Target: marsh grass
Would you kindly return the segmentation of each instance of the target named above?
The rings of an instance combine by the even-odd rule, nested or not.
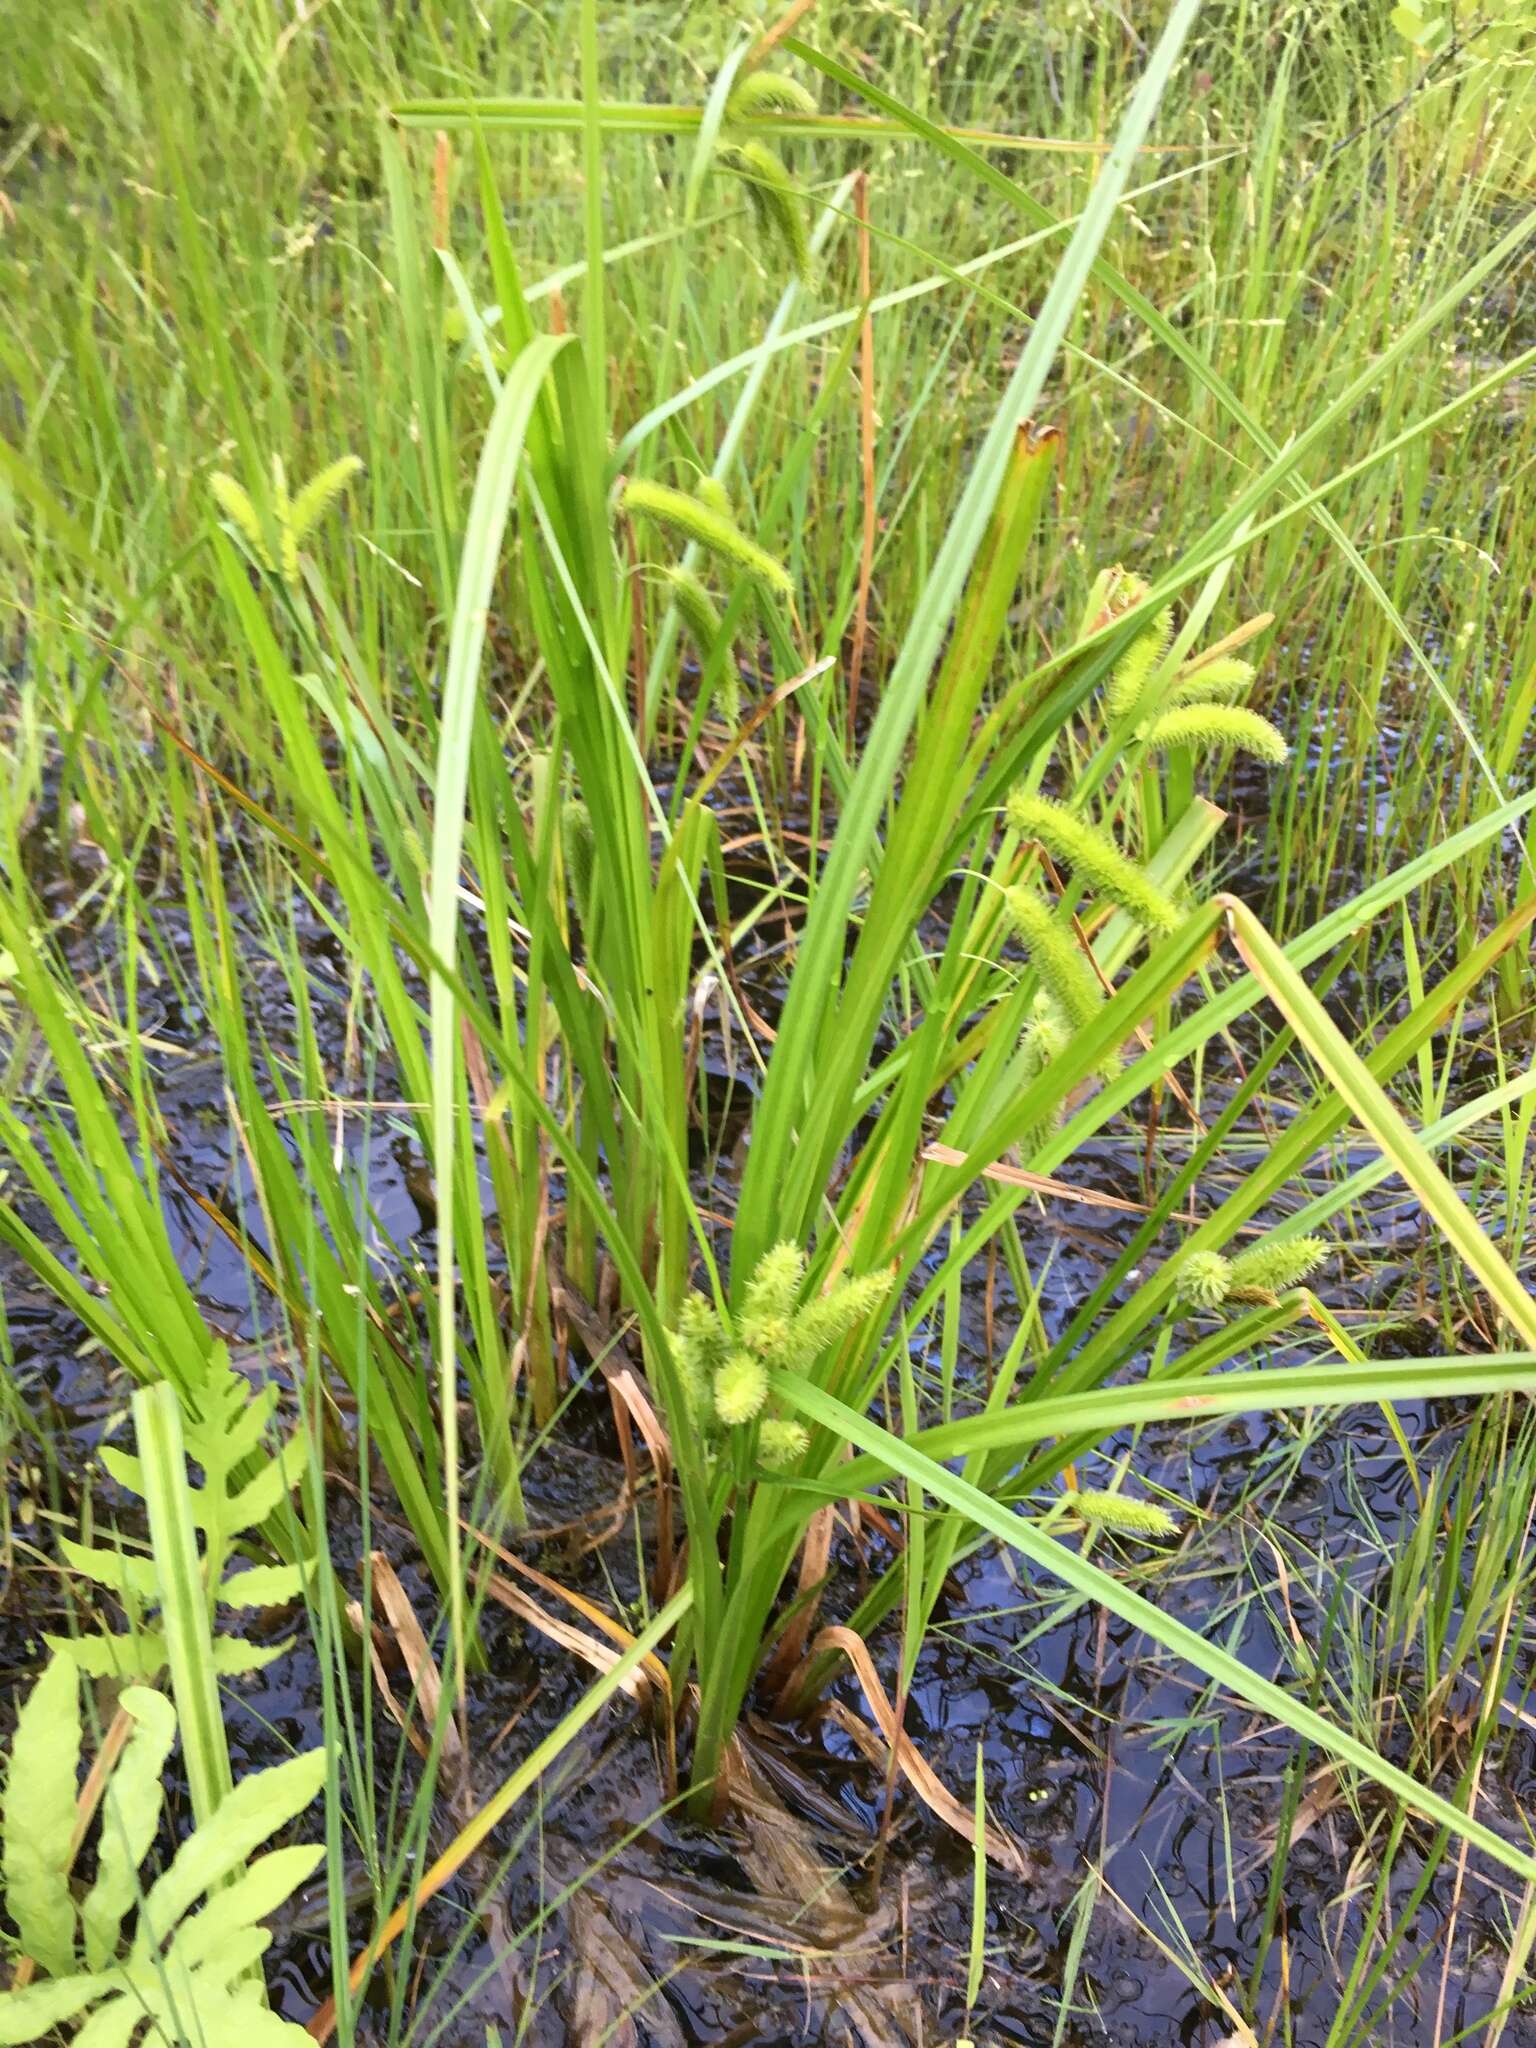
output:
[[[1463,1614],[1431,1519],[1397,1557],[1382,1610],[1329,1610],[1351,1684],[1275,1683],[1157,1608],[1098,1539],[1139,1489],[1072,1495],[1096,1445],[1180,1412],[1300,1414],[1525,1391],[1532,1382],[1529,801],[1529,433],[1530,54],[1517,36],[1440,63],[1358,9],[1176,5],[1151,45],[1062,9],[1027,27],[980,3],[935,16],[827,6],[773,46],[819,114],[763,88],[765,50],[691,11],[586,4],[490,33],[474,10],[206,19],[171,37],[151,4],[25,36],[15,73],[17,222],[0,251],[25,314],[0,342],[16,432],[3,448],[15,670],[0,821],[0,997],[13,1024],[0,1233],[129,1377],[197,1401],[221,1334],[175,1256],[163,1202],[185,1186],[152,1017],[171,1001],[219,1060],[241,1203],[190,1192],[247,1266],[254,1314],[302,1360],[313,1447],[380,1468],[441,1606],[444,1685],[419,1789],[380,1789],[375,1717],[346,1674],[356,1629],[330,1570],[310,1598],[325,1680],[337,2025],[355,2038],[354,1989],[415,1922],[448,1728],[481,1669],[479,1540],[522,1521],[524,1483],[581,1375],[604,1376],[681,1520],[620,1615],[624,1675],[660,1648],[696,1814],[720,1803],[737,1719],[754,1685],[803,1710],[839,1661],[815,1633],[832,1503],[864,1497],[905,1533],[852,1616],[870,1638],[899,1608],[901,1702],[956,1562],[996,1542],[1137,1627],[1389,1800],[1382,1886],[1410,1812],[1529,1882],[1528,1851],[1478,1815],[1475,1770],[1446,1787],[1435,1700],[1523,1610],[1522,1435],[1492,1425],[1420,1482],[1454,1530],[1509,1463],[1509,1493],[1461,1531],[1485,1558]],[[1345,1222],[1394,1173],[1427,1219],[1439,1350],[1376,1360],[1285,1264],[1283,1247]],[[798,1314],[863,1279],[869,1310],[813,1355],[766,1363],[776,1445],[742,1401],[701,1430],[673,1341],[693,1299],[744,1329],[755,1278],[784,1241],[800,1250]],[[1088,1297],[1048,1334],[1050,1277],[1019,1224],[1105,1132],[1144,1162],[1144,1208]],[[428,1167],[432,1217],[416,1272],[381,1231],[342,1119],[378,1141],[380,1084]],[[990,1260],[1027,1308],[985,1388],[956,1374],[956,1305]],[[454,1876],[615,1691],[612,1671],[437,1860]],[[692,1160],[721,1153],[697,1058],[706,1028],[743,1063],[744,1164],[703,1184]],[[343,1813],[365,1847],[376,1932],[359,1942],[342,1899]],[[1402,1752],[1383,1677],[1413,1632],[1427,1678]],[[1192,1290],[1264,1220],[1272,1285]],[[1295,1092],[1266,1147],[1239,1126],[1284,1058]],[[1205,1089],[1259,1017],[1258,1055],[1209,1113]],[[1332,2048],[1378,1995],[1367,1935]],[[1253,1365],[1282,1334],[1314,1329],[1326,1362]],[[786,933],[776,987],[741,978],[770,923]],[[1261,915],[1217,886],[1236,860],[1263,880]],[[1231,770],[1235,745],[1268,755],[1263,786]],[[391,1979],[391,2039],[408,2029],[403,1968]],[[317,1479],[305,1541],[329,1552]]]

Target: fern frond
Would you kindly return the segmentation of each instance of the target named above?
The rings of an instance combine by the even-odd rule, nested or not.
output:
[[[1122,655],[1112,671],[1106,696],[1109,711],[1116,718],[1125,717],[1135,708],[1150,677],[1166,655],[1173,636],[1173,615],[1170,608],[1157,613]]]
[[[1291,749],[1280,731],[1266,719],[1246,707],[1220,704],[1191,704],[1163,713],[1151,721],[1144,736],[1149,749],[1159,753],[1180,745],[1204,750],[1229,747],[1275,766],[1284,765]]]
[[[679,532],[722,561],[787,597],[793,587],[787,569],[749,538],[733,522],[690,495],[672,487],[642,479],[631,479],[626,483],[621,501],[625,509]]]
[[[1140,866],[1121,851],[1107,832],[1052,800],[1016,792],[1007,800],[1006,813],[1010,826],[1023,837],[1033,839],[1070,866],[1075,878],[1123,909],[1148,931],[1163,933],[1175,929],[1180,920],[1177,906]]]
[[[761,232],[768,238],[778,241],[788,256],[795,276],[803,283],[808,282],[811,269],[809,237],[802,200],[784,164],[773,151],[757,141],[737,141],[722,145],[717,155],[720,163],[743,179]]]
[[[296,541],[302,542],[363,467],[361,459],[353,454],[347,454],[323,468],[305,485],[293,502],[290,515],[290,523]]]
[[[81,1751],[80,1687],[77,1672],[65,1659],[51,1659],[18,1714],[5,1790],[3,1859],[6,1910],[19,1935],[22,1951],[50,1976],[66,1975],[74,1967],[75,1909],[69,1885],[67,1854],[75,1819],[78,1769]]]
[[[748,120],[765,113],[810,113],[816,110],[816,100],[806,87],[793,77],[770,71],[758,70],[747,73],[734,86],[727,102],[726,117],[728,121]]]
[[[219,506],[231,524],[239,531],[259,565],[270,574],[275,567],[255,505],[246,490],[234,477],[222,472],[213,472],[209,478],[209,486]]]

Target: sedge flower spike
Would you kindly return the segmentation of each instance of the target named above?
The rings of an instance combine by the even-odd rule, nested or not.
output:
[[[732,1353],[715,1374],[713,1391],[715,1411],[720,1421],[729,1428],[752,1421],[762,1411],[768,1392],[767,1370],[761,1359],[748,1351],[739,1350]]]
[[[1231,1265],[1231,1290],[1233,1294],[1278,1294],[1298,1285],[1308,1277],[1327,1256],[1328,1246],[1324,1240],[1314,1236],[1301,1236],[1280,1242],[1262,1239],[1233,1258]]]
[[[802,1423],[789,1418],[770,1417],[761,1423],[758,1439],[758,1455],[761,1463],[767,1470],[780,1471],[797,1464],[809,1447],[809,1435]]]
[[[1015,832],[1042,845],[1055,858],[1069,864],[1075,879],[1124,910],[1151,933],[1168,933],[1180,923],[1177,906],[1138,864],[1121,851],[1107,831],[1072,812],[1064,805],[1046,798],[1015,792],[1005,806],[1008,822]]]
[[[1169,1540],[1179,1534],[1179,1525],[1173,1515],[1156,1503],[1115,1492],[1080,1489],[1069,1496],[1070,1511],[1089,1526],[1150,1541]]]
[[[1227,1298],[1232,1282],[1232,1264],[1216,1251],[1197,1250],[1186,1257],[1178,1268],[1175,1285],[1176,1298],[1187,1306],[1205,1308],[1215,1307]]]

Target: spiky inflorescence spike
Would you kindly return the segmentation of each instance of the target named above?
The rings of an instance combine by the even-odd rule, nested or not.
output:
[[[1080,1489],[1068,1496],[1072,1511],[1086,1524],[1147,1540],[1169,1540],[1178,1534],[1179,1526],[1173,1515],[1156,1503],[1114,1492]]]
[[[806,1262],[803,1252],[792,1243],[779,1243],[763,1255],[747,1285],[740,1322],[740,1332],[743,1343],[771,1364],[787,1363],[791,1324],[798,1295],[804,1279]]]
[[[679,566],[670,568],[665,572],[670,595],[701,661],[707,657],[715,644],[721,628],[720,615],[704,585],[691,571]]]
[[[759,1259],[745,1290],[744,1309],[746,1315],[762,1314],[788,1317],[793,1311],[806,1273],[806,1256],[799,1246],[789,1241],[782,1241],[769,1248]]]
[[[1232,1282],[1232,1265],[1224,1256],[1212,1250],[1198,1250],[1188,1255],[1178,1268],[1175,1285],[1176,1299],[1189,1306],[1207,1308],[1217,1306],[1227,1298]]]
[[[287,486],[285,468],[281,457],[274,454],[272,461],[272,497],[279,544],[279,569],[285,581],[291,584],[298,582],[299,569],[298,546],[292,519],[292,506]]]
[[[302,541],[364,466],[361,459],[353,454],[348,454],[329,464],[310,479],[293,501],[289,520],[296,540]]]
[[[776,590],[781,596],[788,596],[792,587],[788,571],[762,548],[748,538],[734,523],[686,492],[643,479],[629,479],[621,497],[625,509],[676,530],[724,562]]]
[[[703,1422],[710,1416],[713,1377],[731,1353],[731,1338],[713,1304],[705,1296],[694,1294],[686,1297],[679,1310],[678,1325],[672,1339],[673,1353],[695,1420]]]
[[[885,1298],[891,1286],[891,1275],[879,1272],[840,1281],[828,1292],[811,1302],[793,1318],[785,1348],[784,1363],[796,1370],[805,1371],[822,1354],[873,1311]]]
[[[1185,668],[1162,700],[1165,708],[1195,703],[1232,703],[1242,701],[1250,689],[1255,673],[1252,665],[1234,657],[1220,657]]]
[[[729,494],[721,481],[712,475],[707,473],[700,476],[695,487],[695,495],[701,503],[724,518],[735,521],[735,512]]]
[[[1173,613],[1166,608],[1153,616],[1146,628],[1132,642],[1113,669],[1107,692],[1107,702],[1111,714],[1117,718],[1125,717],[1135,708],[1151,675],[1167,654],[1173,632]]]
[[[797,1463],[809,1447],[808,1431],[797,1421],[789,1418],[769,1417],[760,1426],[758,1441],[758,1454],[761,1465],[770,1470],[783,1470]]]
[[[1269,721],[1246,707],[1217,704],[1191,704],[1163,713],[1151,722],[1144,736],[1149,749],[1160,752],[1179,745],[1208,750],[1227,746],[1279,767],[1287,761],[1290,749],[1283,735]]]
[[[1103,829],[1079,817],[1061,803],[1016,791],[1008,800],[1006,811],[1009,823],[1020,835],[1034,840],[1071,867],[1074,877],[1129,913],[1145,929],[1159,934],[1173,930],[1180,920],[1177,906],[1140,866],[1125,855]]]
[[[1280,1293],[1303,1282],[1327,1256],[1328,1244],[1316,1236],[1302,1236],[1279,1242],[1266,1238],[1242,1251],[1231,1261],[1231,1293],[1236,1294],[1260,1293],[1269,1294]]]
[[[715,1374],[713,1386],[715,1411],[720,1421],[727,1426],[737,1426],[751,1421],[762,1410],[768,1391],[767,1370],[761,1359],[746,1351],[736,1351],[730,1356]]]
[[[562,851],[570,897],[584,926],[588,923],[596,852],[594,829],[588,807],[579,798],[572,798],[562,806],[560,822]]]
[[[214,472],[209,477],[210,489],[226,517],[240,532],[260,566],[270,573],[275,567],[254,505],[248,493],[236,479],[226,473]]]
[[[1067,1035],[1092,1023],[1104,1004],[1104,993],[1081,951],[1054,918],[1046,903],[1031,889],[1017,885],[1004,891],[1008,911],[1046,995],[1050,998]],[[1107,1080],[1120,1071],[1118,1052],[1112,1049],[1099,1063],[1098,1073]],[[1064,1039],[1054,1045],[1054,1051],[1062,1050]],[[1046,1032],[1050,1031],[1050,1018],[1046,1012]]]
[[[789,257],[796,277],[803,283],[809,280],[811,265],[809,239],[802,200],[784,164],[770,148],[750,139],[720,146],[719,161],[743,179],[761,232],[779,242]]]
[[[1004,892],[1008,912],[1042,985],[1072,1028],[1078,1029],[1092,1022],[1103,1002],[1103,994],[1081,951],[1054,917],[1046,902],[1030,888],[1015,885]]]
[[[816,102],[809,90],[793,77],[770,71],[758,70],[747,73],[735,84],[728,99],[726,117],[728,121],[747,120],[766,113],[808,113],[816,111]]]

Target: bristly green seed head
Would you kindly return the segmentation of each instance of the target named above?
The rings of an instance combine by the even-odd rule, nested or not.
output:
[[[1124,718],[1136,707],[1150,679],[1167,654],[1173,635],[1173,613],[1165,608],[1154,615],[1145,629],[1131,643],[1114,667],[1106,695],[1109,710],[1115,718]]]
[[[1138,864],[1123,853],[1105,829],[1080,817],[1058,802],[1016,791],[1008,798],[1006,813],[1009,824],[1021,837],[1032,839],[1070,866],[1075,879],[1121,908],[1153,934],[1170,932],[1181,922],[1177,906]]]
[[[1197,702],[1216,703],[1237,703],[1247,696],[1256,672],[1252,665],[1238,658],[1229,656],[1214,658],[1185,668],[1162,700],[1165,709]]]
[[[691,1420],[704,1427],[712,1416],[712,1384],[714,1375],[730,1354],[730,1336],[712,1304],[702,1294],[686,1296],[679,1310],[678,1325],[671,1339],[674,1359],[688,1401]]]
[[[596,854],[596,840],[589,809],[579,798],[571,798],[561,808],[561,846],[569,891],[583,925],[589,923]]]
[[[621,501],[626,511],[652,520],[685,536],[726,564],[788,598],[793,586],[787,569],[738,529],[733,521],[686,492],[645,479],[631,478],[626,482]]]
[[[1325,1240],[1314,1236],[1302,1236],[1281,1242],[1262,1239],[1236,1256],[1231,1263],[1231,1292],[1235,1294],[1253,1291],[1265,1294],[1276,1294],[1298,1285],[1308,1277],[1326,1257],[1329,1249]]]
[[[1200,1250],[1187,1255],[1178,1268],[1175,1290],[1176,1298],[1188,1306],[1206,1308],[1217,1306],[1228,1297],[1232,1282],[1232,1265],[1224,1256],[1212,1250]]]
[[[721,629],[721,617],[704,585],[692,571],[679,565],[665,570],[670,595],[701,662],[706,659],[714,647]]]
[[[1080,1489],[1068,1496],[1072,1512],[1082,1521],[1092,1526],[1150,1541],[1170,1540],[1179,1534],[1179,1525],[1174,1516],[1158,1504],[1113,1492]]]
[[[804,1371],[883,1302],[892,1284],[889,1273],[878,1272],[839,1281],[831,1290],[805,1306],[794,1319],[789,1332],[784,1361],[794,1370]]]
[[[700,502],[723,518],[735,521],[736,515],[730,496],[723,483],[709,472],[700,475],[695,486],[694,494]]]
[[[260,567],[271,574],[275,565],[253,502],[243,486],[234,477],[222,472],[213,472],[209,479],[210,488],[221,510],[242,536]]]
[[[730,1356],[715,1374],[713,1390],[715,1411],[722,1424],[733,1427],[749,1422],[759,1414],[766,1400],[768,1388],[767,1371],[762,1361],[748,1351],[737,1351]]]
[[[744,1312],[747,1316],[771,1316],[788,1318],[793,1312],[805,1277],[806,1261],[804,1252],[794,1242],[782,1241],[769,1248],[758,1261],[745,1291]]]
[[[815,98],[798,80],[784,74],[756,69],[737,80],[729,96],[726,112],[727,121],[742,121],[772,113],[810,113],[816,110]]]
[[[781,159],[765,145],[754,140],[738,140],[720,145],[717,160],[743,180],[760,232],[783,249],[799,282],[808,283],[811,269],[810,245],[803,200]]]
[[[809,1446],[809,1435],[802,1424],[790,1418],[770,1417],[761,1423],[758,1439],[758,1453],[761,1464],[768,1470],[780,1471],[795,1465],[804,1455]]]
[[[1290,750],[1285,738],[1274,725],[1247,707],[1223,704],[1189,704],[1168,711],[1153,719],[1142,736],[1151,752],[1164,752],[1178,745],[1207,751],[1228,747],[1278,767],[1286,764]]]
[[[1087,1028],[1095,1021],[1105,1002],[1103,989],[1081,950],[1035,890],[1017,884],[1004,892],[1007,909],[1045,993],[1061,1021],[1065,1033],[1055,1049],[1062,1050],[1074,1032]],[[1120,1070],[1119,1049],[1111,1048],[1098,1063],[1097,1070],[1103,1080],[1113,1079]]]
[[[1042,985],[1074,1029],[1091,1024],[1103,1002],[1102,990],[1077,945],[1058,921],[1044,900],[1033,890],[1018,884],[1004,891],[1008,913]]]

